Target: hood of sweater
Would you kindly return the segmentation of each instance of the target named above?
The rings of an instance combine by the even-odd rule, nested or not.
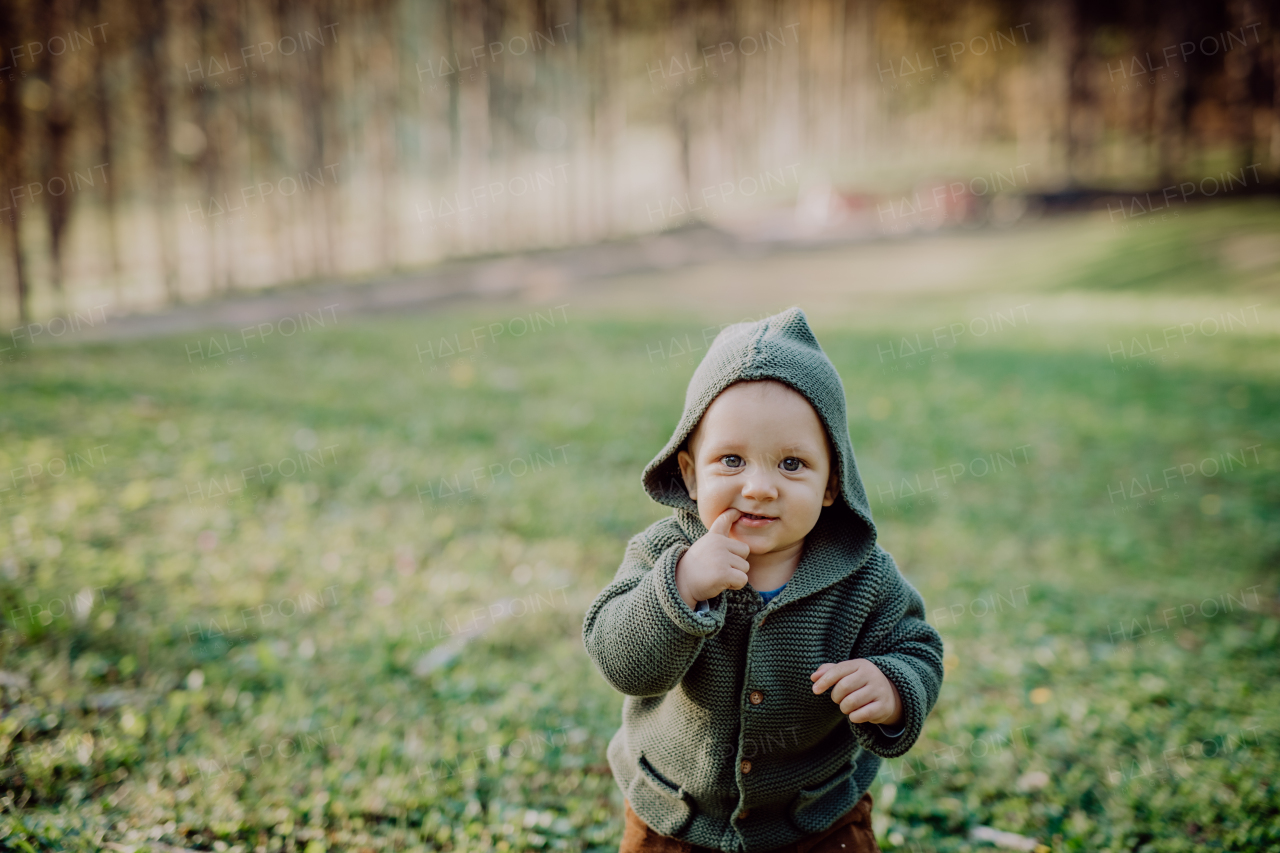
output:
[[[786,384],[804,396],[814,408],[826,430],[836,457],[831,461],[838,473],[841,498],[823,509],[819,520],[806,539],[806,552],[818,547],[825,552],[839,551],[840,561],[820,561],[827,567],[843,564],[848,571],[838,572],[831,567],[806,574],[799,570],[795,579],[806,593],[821,589],[862,566],[876,544],[876,530],[849,437],[844,389],[837,371],[817,341],[802,310],[794,307],[759,321],[728,326],[715,338],[688,384],[683,414],[667,444],[645,468],[642,477],[644,488],[655,501],[675,509],[682,529],[694,540],[707,532],[680,475],[677,454],[714,399],[726,388],[739,381],[772,379]]]

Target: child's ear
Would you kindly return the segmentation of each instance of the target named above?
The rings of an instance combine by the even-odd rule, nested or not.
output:
[[[824,493],[823,506],[830,506],[834,503],[839,492],[838,472],[833,467]]]
[[[697,501],[697,489],[695,467],[693,458],[687,450],[680,450],[677,457],[682,477],[687,490],[691,499]]]

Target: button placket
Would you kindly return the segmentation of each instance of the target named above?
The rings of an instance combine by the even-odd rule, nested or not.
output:
[[[747,604],[745,609],[752,619],[760,619],[756,624],[757,629],[762,624],[765,618],[761,613],[764,608],[757,593]],[[759,689],[751,689],[746,696],[747,702],[752,706],[759,706],[765,701],[765,692]],[[753,766],[752,761],[743,758],[739,764],[739,774],[744,777],[752,772]],[[735,818],[739,821],[746,821],[750,814],[751,808],[742,808]],[[742,783],[744,798],[747,787],[745,778]],[[747,678],[751,678],[750,667],[748,667]]]

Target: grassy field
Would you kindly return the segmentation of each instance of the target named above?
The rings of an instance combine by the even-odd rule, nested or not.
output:
[[[920,742],[906,758],[888,762],[874,788],[877,833],[885,850],[981,850],[971,830],[982,825],[1034,837],[1055,850],[1259,850],[1280,848],[1280,253],[1280,207],[1258,204],[1186,211],[1176,223],[1124,231],[1096,219],[805,254],[610,281],[540,304],[485,302],[427,316],[350,318],[248,341],[238,332],[1,353],[0,378],[0,692],[0,845],[22,850],[610,850],[620,839],[622,801],[605,766],[604,746],[619,722],[621,700],[594,671],[579,640],[583,611],[616,570],[626,538],[663,514],[640,490],[639,471],[668,438],[705,338],[719,325],[794,304],[805,307],[847,386],[851,433],[884,545],[920,591],[946,644],[947,683]]]

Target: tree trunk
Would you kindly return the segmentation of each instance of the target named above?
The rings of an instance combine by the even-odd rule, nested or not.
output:
[[[1187,117],[1184,105],[1187,73],[1168,74],[1166,79],[1152,89],[1153,111],[1150,132],[1154,139],[1157,178],[1160,186],[1166,186],[1173,182],[1184,166],[1186,125]],[[1165,7],[1161,15],[1161,23],[1156,32],[1155,50],[1165,45],[1182,43],[1185,39],[1186,21],[1182,8],[1173,6]]]
[[[140,0],[137,10],[139,29],[137,47],[148,114],[147,141],[150,153],[150,166],[153,171],[152,193],[159,243],[162,275],[166,297],[171,302],[180,301],[175,232],[173,221],[173,175],[169,120],[169,95],[165,82],[170,70],[165,46],[168,30],[167,0]]]
[[[200,90],[197,113],[200,128],[206,138],[206,145],[198,161],[204,197],[211,208],[223,211],[217,217],[211,216],[205,220],[207,227],[204,232],[209,292],[215,294],[227,291],[227,278],[225,268],[227,254],[222,250],[232,226],[231,202],[219,197],[223,142],[215,113],[217,109],[217,91],[210,86]],[[201,0],[196,4],[194,24],[201,46],[201,61],[225,63],[226,57],[221,47],[215,13],[209,0]]]
[[[1249,85],[1255,66],[1255,52],[1258,45],[1257,36],[1250,38],[1248,24],[1256,22],[1257,14],[1250,4],[1235,0],[1228,5],[1232,29],[1242,32],[1245,37],[1245,45],[1234,44],[1223,56],[1231,130],[1238,165],[1245,169],[1257,163],[1255,146],[1256,136],[1254,131],[1253,100]]]
[[[52,186],[54,178],[65,182],[69,171],[69,144],[72,127],[73,109],[62,56],[49,49],[41,52],[41,70],[50,88],[49,103],[45,110],[46,152],[44,206],[49,233],[50,281],[59,312],[67,312],[68,306],[64,286],[64,242],[70,211],[72,188],[65,185],[62,193],[53,193]],[[50,45],[52,37],[68,32],[73,21],[69,0],[53,0],[39,5],[41,41]]]
[[[8,198],[0,199],[0,216],[7,232],[14,278],[14,296],[20,322],[25,323],[30,319],[29,286],[22,248],[22,224],[23,213],[9,188],[25,186],[25,125],[18,87],[7,82],[0,86],[0,150],[5,154],[0,159],[0,175]],[[23,43],[22,34],[15,18],[12,5],[0,1],[0,44],[15,45]]]
[[[105,43],[94,51],[95,113],[99,135],[99,157],[101,162],[109,164],[114,163],[114,131],[111,102],[106,67],[107,52]],[[105,223],[112,289],[117,309],[125,302],[122,278],[122,266],[118,235],[118,193],[116,180],[107,180],[103,188],[104,196]],[[90,14],[97,20],[103,20],[104,0],[93,0],[89,8]]]

